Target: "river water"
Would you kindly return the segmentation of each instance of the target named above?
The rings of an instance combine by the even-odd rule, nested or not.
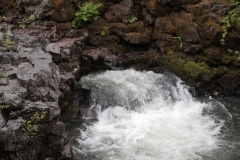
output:
[[[76,160],[202,160],[240,160],[240,99],[232,97],[217,98],[217,100],[210,97],[204,98],[194,98],[189,92],[189,88],[177,77],[168,73],[166,74],[157,74],[150,71],[141,72],[130,69],[121,71],[108,71],[83,77],[80,82],[82,85],[86,85],[92,88],[91,97],[91,108],[87,110],[82,110],[83,116],[85,120],[84,124],[74,124],[68,125],[68,135],[72,144],[74,156]]]

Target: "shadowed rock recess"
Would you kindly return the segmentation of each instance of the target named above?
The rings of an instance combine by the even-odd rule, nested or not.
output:
[[[73,158],[70,144],[66,136],[66,128],[64,122],[72,120],[77,117],[81,116],[81,110],[88,108],[88,95],[89,89],[77,83],[81,76],[97,71],[111,69],[134,68],[140,70],[150,70],[160,73],[169,70],[194,87],[196,94],[200,95],[217,94],[240,94],[240,62],[237,55],[229,52],[227,50],[240,51],[240,38],[234,33],[240,31],[240,23],[234,24],[226,37],[224,46],[220,42],[222,31],[222,19],[227,10],[225,7],[231,3],[226,0],[118,0],[94,0],[93,3],[102,2],[102,6],[98,8],[100,14],[98,20],[81,21],[78,28],[72,29],[72,22],[79,7],[86,1],[78,0],[1,0],[0,9],[0,160],[69,160]],[[27,20],[30,15],[34,15],[34,20]]]

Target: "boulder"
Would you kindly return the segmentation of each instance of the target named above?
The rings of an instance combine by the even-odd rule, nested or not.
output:
[[[123,38],[124,40],[133,44],[141,44],[150,42],[150,38],[151,38],[149,34],[145,33],[131,32],[127,33],[125,33],[123,34]]]
[[[82,42],[88,34],[89,33],[85,32],[85,35],[79,38],[64,38],[60,40],[57,42],[48,44],[45,48],[45,50],[54,56],[54,60],[57,61],[64,59],[71,59],[69,58],[75,55],[77,51],[81,50]]]
[[[27,137],[25,133],[24,135],[23,128],[24,130],[24,125],[21,117],[17,119],[13,120],[8,120],[6,126],[0,129],[0,147],[2,151],[15,151],[21,149],[23,149],[27,142]]]
[[[105,13],[105,17],[108,23],[109,22],[123,22],[131,15],[131,11],[129,7],[124,4],[116,4],[110,7],[108,12]]]
[[[29,14],[34,14],[36,18],[41,19],[43,19],[50,16],[50,17],[58,22],[65,22],[70,21],[74,19],[75,15],[74,1],[72,0],[58,0],[54,1],[50,0],[36,1],[32,1],[18,0],[18,3],[19,5],[24,7],[26,12]]]

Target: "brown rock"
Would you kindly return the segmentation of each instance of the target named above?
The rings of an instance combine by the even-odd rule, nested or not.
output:
[[[152,39],[163,39],[168,41],[172,41],[172,34],[175,34],[176,33],[176,29],[172,22],[171,23],[171,19],[168,17],[160,17],[156,19],[155,23],[155,27],[153,33]]]
[[[133,44],[139,44],[146,43],[150,42],[150,38],[151,38],[149,34],[143,33],[134,32],[130,32],[128,33],[124,33],[123,35],[123,39]]]
[[[219,24],[221,23],[219,22],[215,22],[212,17],[209,17],[206,22],[203,23],[198,25],[200,30],[200,34],[201,38],[208,39],[206,40],[211,40],[213,42],[220,43],[220,41],[222,33],[222,28]]]
[[[28,6],[24,6],[27,13],[34,14],[36,18],[41,19],[42,19],[49,16],[58,22],[65,22],[73,20],[75,16],[74,4],[73,0],[44,0],[46,1],[41,1],[41,4],[32,2],[34,1],[28,2]],[[22,5],[26,3],[20,2],[18,3],[21,5]]]
[[[196,25],[192,22],[192,14],[186,13],[174,13],[172,14],[171,15],[171,19],[176,29],[176,35],[180,37],[181,37],[182,40],[188,42],[198,42],[200,41],[200,37],[199,37]]]
[[[163,2],[164,4],[158,3],[158,1],[156,0],[150,0],[146,2],[146,6],[147,8],[150,12],[152,14],[155,16],[161,16],[165,15],[169,13],[171,9],[168,5],[165,5],[167,4]]]
[[[125,5],[121,4],[118,4],[111,6],[109,10],[110,11],[105,14],[105,19],[106,17],[107,22],[123,22],[130,14],[131,16],[131,11],[129,7]]]

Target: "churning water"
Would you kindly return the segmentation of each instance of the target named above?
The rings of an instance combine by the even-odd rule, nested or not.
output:
[[[239,143],[234,143],[225,138],[228,133],[228,129],[225,124],[231,120],[232,116],[224,106],[219,102],[213,99],[209,99],[204,101],[197,100],[191,96],[187,86],[183,85],[180,79],[170,74],[158,74],[151,72],[139,72],[131,69],[122,71],[108,71],[98,74],[86,76],[81,79],[80,83],[88,86],[92,88],[91,95],[91,108],[82,112],[86,122],[81,126],[76,126],[68,132],[72,140],[74,156],[76,160],[173,160],[196,160],[200,159],[209,160],[221,160],[230,159],[229,153],[233,153],[233,151]]]

